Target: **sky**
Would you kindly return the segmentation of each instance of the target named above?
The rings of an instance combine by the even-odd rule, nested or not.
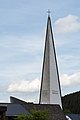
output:
[[[62,96],[71,93],[78,91],[80,91],[80,0],[26,0],[0,0],[0,102],[9,102],[10,96],[13,96],[19,98],[28,102],[38,102],[41,79],[41,75],[43,58],[44,51],[45,35],[47,20],[47,10],[50,9],[51,13],[51,19],[53,31],[54,39],[56,50],[58,66],[60,79],[61,88]]]

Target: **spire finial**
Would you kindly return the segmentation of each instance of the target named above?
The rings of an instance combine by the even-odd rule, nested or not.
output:
[[[48,14],[49,17],[51,12],[49,8],[47,12]]]

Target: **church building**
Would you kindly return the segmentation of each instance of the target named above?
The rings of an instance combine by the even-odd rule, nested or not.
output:
[[[43,62],[42,74],[41,81],[40,95],[39,102],[38,104],[30,103],[25,102],[27,101],[23,101],[19,99],[14,97],[10,97],[10,103],[0,103],[0,120],[13,120],[17,115],[24,114],[31,114],[31,110],[48,110],[49,112],[50,120],[67,120],[63,112],[61,98],[61,92],[59,76],[57,61],[56,56],[56,52],[54,42],[53,34],[52,30],[51,21],[50,15],[48,15],[47,25],[45,41],[44,55]]]

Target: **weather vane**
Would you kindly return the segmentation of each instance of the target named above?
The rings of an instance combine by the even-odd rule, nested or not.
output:
[[[48,12],[48,16],[50,16],[51,11],[48,9],[47,14]]]

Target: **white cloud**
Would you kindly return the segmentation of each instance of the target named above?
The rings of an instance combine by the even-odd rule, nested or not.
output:
[[[38,98],[34,97],[34,98],[27,99],[24,101],[28,102],[31,102],[38,103],[39,99],[38,101]]]
[[[66,33],[75,32],[80,30],[80,22],[78,21],[79,17],[77,16],[72,15],[68,15],[68,16],[61,18],[60,18],[56,21],[55,21],[54,25],[54,29],[55,33]]]
[[[0,100],[0,105],[2,103],[1,107],[3,104],[4,103],[6,103],[6,101],[2,100]]]
[[[40,85],[40,81],[37,79],[31,81],[23,80],[19,81],[15,81],[9,85],[7,91],[10,92],[34,92],[39,91]]]
[[[9,85],[7,91],[10,92],[39,92],[40,86],[40,80],[36,79],[31,81],[23,80],[19,81],[15,81]],[[71,86],[72,87],[76,85],[76,86],[80,84],[80,72],[76,73],[75,73],[71,75],[65,74],[61,75],[60,79],[61,83],[61,86],[66,86],[64,87]]]
[[[79,85],[80,83],[80,72],[76,73],[72,74],[73,75],[64,74],[60,77],[61,79],[60,78],[61,82],[61,85],[64,86],[72,86],[72,87],[76,85]]]

